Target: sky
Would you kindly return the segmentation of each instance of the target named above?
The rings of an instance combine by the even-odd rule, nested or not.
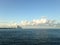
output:
[[[49,18],[50,19],[60,20],[60,15],[59,17],[60,13],[60,0],[0,0],[0,22],[17,22],[17,23],[21,21],[22,20],[27,20],[31,21],[33,19],[38,19],[42,17],[43,16],[45,16]]]

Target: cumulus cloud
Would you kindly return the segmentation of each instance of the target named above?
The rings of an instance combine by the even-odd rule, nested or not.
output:
[[[21,25],[36,25],[40,23],[46,23],[46,19],[40,19],[42,20],[36,19],[38,20],[33,19],[31,22],[24,20],[25,21],[21,21]]]
[[[29,21],[25,20],[23,21],[21,21],[20,25],[29,25],[31,23]]]
[[[20,25],[26,26],[27,25],[35,25],[44,24],[48,23],[46,24],[50,23],[51,24],[55,22],[54,20],[49,20],[45,17],[40,18],[42,19],[38,19],[36,20],[34,19],[30,22],[26,20],[22,21],[21,21]]]
[[[46,19],[46,17],[42,17],[41,19],[36,19],[38,20],[34,19],[31,21],[29,21],[25,20],[20,22],[20,24],[18,24],[20,26],[26,26],[31,25],[31,26],[43,24],[53,24],[57,21],[53,20]],[[17,23],[13,22],[11,23],[0,23],[0,27],[6,27],[17,28],[17,24]]]

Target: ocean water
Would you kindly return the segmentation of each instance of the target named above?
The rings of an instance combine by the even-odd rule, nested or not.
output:
[[[60,29],[0,29],[0,45],[60,45]]]

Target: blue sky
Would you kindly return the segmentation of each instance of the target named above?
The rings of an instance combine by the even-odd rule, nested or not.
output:
[[[60,18],[59,14],[60,16],[60,0],[0,0],[0,22],[12,22],[10,21],[20,22],[22,20],[29,20],[29,21],[33,19],[37,19],[41,17],[42,16],[46,16],[50,19],[54,19],[59,20]]]

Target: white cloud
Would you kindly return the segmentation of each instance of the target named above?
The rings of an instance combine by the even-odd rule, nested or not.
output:
[[[55,22],[54,20],[49,20],[45,18],[47,17],[42,17],[41,19],[37,19],[37,20],[34,19],[30,22],[26,20],[22,21],[21,21],[20,25],[24,26],[29,25],[35,25],[44,24],[48,23],[46,24],[50,23],[51,23],[51,24]]]
[[[25,20],[23,21],[21,21],[20,25],[29,25],[31,23],[29,21]]]
[[[49,20],[45,18],[47,17],[44,17],[40,19],[35,20],[37,19],[32,19],[34,20],[30,21],[25,20],[20,22],[20,24],[18,24],[20,26],[25,26],[32,25],[33,27],[33,25],[46,24],[47,23],[48,24],[52,24],[57,22],[53,20]],[[13,22],[11,23],[0,23],[0,27],[6,27],[17,28],[17,24],[17,23]]]

